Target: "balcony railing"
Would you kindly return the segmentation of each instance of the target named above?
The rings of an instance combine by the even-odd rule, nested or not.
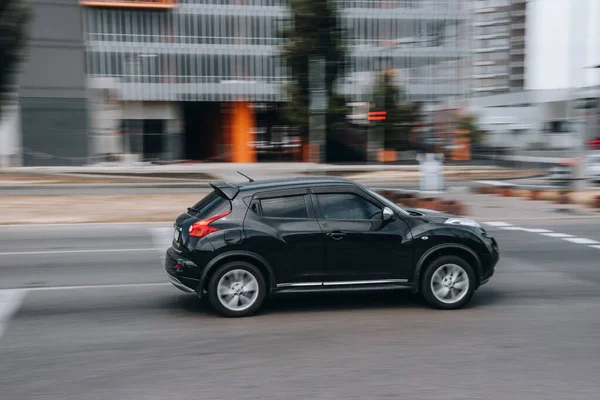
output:
[[[510,23],[510,19],[506,18],[499,18],[497,19],[485,21],[479,21],[474,23],[475,28],[476,27],[483,27],[499,25],[506,25]]]
[[[343,8],[368,9],[404,9],[409,10],[430,9],[458,11],[468,11],[468,1],[462,0],[336,0],[337,5]]]
[[[187,44],[194,45],[209,45],[266,46],[274,46],[282,43],[282,39],[274,37],[265,37],[205,36],[195,35],[197,36],[181,35],[177,35],[171,36],[154,34],[109,33],[101,32],[103,33],[86,33],[84,37],[88,42],[109,42],[116,45],[120,44],[125,45],[133,43],[141,43],[155,45]]]
[[[80,4],[84,6],[95,7],[110,7],[133,8],[158,9],[168,9],[176,7],[177,1],[175,0],[79,0]]]

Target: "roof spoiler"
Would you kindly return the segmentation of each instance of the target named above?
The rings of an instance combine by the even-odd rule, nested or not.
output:
[[[224,182],[211,182],[210,185],[219,195],[231,201],[235,198],[239,191],[239,189],[237,186]]]

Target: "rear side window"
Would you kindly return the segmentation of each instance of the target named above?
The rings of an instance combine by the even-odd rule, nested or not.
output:
[[[193,206],[193,210],[190,210],[190,214],[197,218],[202,219],[208,218],[215,215],[231,210],[231,205],[230,201],[220,196],[217,192],[213,191]]]
[[[304,195],[299,195],[297,196],[291,196],[261,199],[260,202],[262,210],[262,215],[266,217],[283,218],[308,218],[308,214]]]

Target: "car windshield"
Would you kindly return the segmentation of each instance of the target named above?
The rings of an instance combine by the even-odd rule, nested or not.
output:
[[[371,194],[373,196],[378,199],[384,204],[393,210],[401,213],[405,215],[410,215],[407,211],[400,207],[399,206],[383,196],[371,190],[365,188],[365,190]]]

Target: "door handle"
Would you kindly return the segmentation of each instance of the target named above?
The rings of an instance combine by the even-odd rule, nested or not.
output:
[[[344,233],[339,231],[335,231],[333,232],[327,233],[327,235],[335,240],[339,240],[346,236],[346,233]]]

